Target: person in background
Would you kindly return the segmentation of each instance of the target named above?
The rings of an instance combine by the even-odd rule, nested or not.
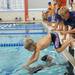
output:
[[[43,10],[42,13],[42,18],[45,23],[48,19],[48,11],[44,12]]]
[[[56,22],[58,19],[58,10],[60,9],[57,3],[55,3],[54,6],[54,11]]]
[[[72,12],[68,12],[70,11],[65,7],[64,7],[60,8],[60,10],[58,12],[58,13],[61,17],[63,20],[65,27],[64,31],[61,31],[61,33],[67,35],[65,34],[70,34],[70,38],[72,36],[75,40],[75,17],[73,13]],[[68,29],[71,28],[70,30]],[[66,31],[65,32],[65,30],[66,30]]]
[[[48,9],[51,8],[52,8],[52,6],[51,2],[48,2]]]
[[[51,17],[52,11],[52,6],[51,2],[48,2],[48,9],[47,10],[48,14],[47,12],[48,16],[50,15]]]
[[[63,20],[65,27],[66,28],[62,31],[61,32],[63,35],[64,33],[64,39],[66,39],[66,35],[69,34],[69,39],[75,39],[75,15],[74,17],[75,13],[71,12],[69,12],[69,10],[65,7],[62,8],[61,7],[58,13],[61,17]],[[70,44],[69,49],[69,51],[74,58],[74,53],[75,49],[74,51],[75,46],[75,42],[74,41]],[[73,71],[73,67],[69,61],[69,66],[71,67],[68,67],[69,73],[69,75],[72,75],[70,74],[74,75]]]
[[[55,3],[54,6],[54,8],[55,20],[56,25],[52,28],[54,29],[52,30],[59,31],[63,29],[63,24],[64,26],[62,19],[58,14],[58,10],[60,9],[58,3]]]
[[[56,25],[54,26],[54,30],[58,30],[56,31],[61,30],[63,29],[63,23],[61,18],[58,14],[58,10],[60,9],[58,3],[55,3],[54,5],[54,9],[55,19]]]
[[[48,13],[47,20],[49,24],[50,24],[50,23],[52,19],[52,8],[48,8]]]

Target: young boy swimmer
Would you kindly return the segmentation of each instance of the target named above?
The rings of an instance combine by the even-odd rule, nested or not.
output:
[[[70,39],[72,40],[67,40],[63,43],[61,44],[63,45],[61,45],[58,33],[54,32],[55,33],[48,33],[48,35],[47,35],[41,39],[36,42],[35,42],[31,39],[26,39],[25,44],[25,49],[29,50],[27,51],[35,52],[33,54],[26,65],[23,65],[23,67],[27,68],[28,66],[37,61],[39,57],[40,51],[50,46],[51,43],[53,43],[55,48],[57,52],[61,52],[73,41],[75,41],[75,40]]]

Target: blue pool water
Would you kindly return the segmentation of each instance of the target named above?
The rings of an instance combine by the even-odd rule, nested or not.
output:
[[[19,34],[15,35],[14,33],[16,32],[14,30],[12,35],[8,34],[11,33],[12,33],[10,29],[12,29],[11,26],[9,30],[8,28],[8,32],[5,32],[1,31],[0,38],[1,39],[0,42],[0,75],[31,75],[27,73],[29,72],[23,68],[22,69],[22,64],[25,64],[28,58],[31,56],[32,52],[30,52],[25,49],[24,48],[23,43],[24,45],[24,40],[26,37],[30,37],[34,39],[36,41],[40,39],[42,37],[46,35],[47,34],[42,34],[45,33],[41,31],[39,32],[38,29],[36,29],[38,33],[38,34]],[[64,64],[66,62],[63,57],[63,56],[57,53],[54,49],[52,45],[51,46],[46,49],[45,49],[42,51],[41,51],[39,60],[35,63],[32,65],[32,67],[38,65],[38,64],[42,64],[45,63],[41,61],[40,58],[45,55],[48,54],[50,54],[54,59],[57,64]],[[64,75],[65,72],[67,72],[66,65],[54,65],[56,66],[52,66],[43,70],[42,70],[35,74],[33,75]],[[20,33],[20,32],[22,33],[22,30],[18,30],[20,31],[16,33]],[[13,44],[21,44],[23,45],[16,45],[14,46]],[[18,28],[22,28],[21,27],[21,26],[19,27],[18,25]],[[4,44],[8,44],[8,45],[8,46],[6,45]],[[4,34],[9,33],[6,35]],[[17,28],[13,27],[16,29],[17,29]],[[3,35],[1,34],[4,33]],[[10,44],[11,44],[13,45],[9,45]],[[40,33],[41,32],[41,35]]]

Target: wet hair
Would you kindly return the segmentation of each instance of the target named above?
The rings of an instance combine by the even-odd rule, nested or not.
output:
[[[35,45],[35,42],[31,39],[26,39],[25,42],[25,47],[24,45],[25,49],[29,49],[32,45]]]

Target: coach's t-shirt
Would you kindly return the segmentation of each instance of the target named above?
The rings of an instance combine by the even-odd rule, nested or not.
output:
[[[74,27],[75,29],[75,13],[71,12],[69,12],[70,14],[70,16],[68,20],[63,20],[64,24],[68,26],[71,26],[73,30]]]

